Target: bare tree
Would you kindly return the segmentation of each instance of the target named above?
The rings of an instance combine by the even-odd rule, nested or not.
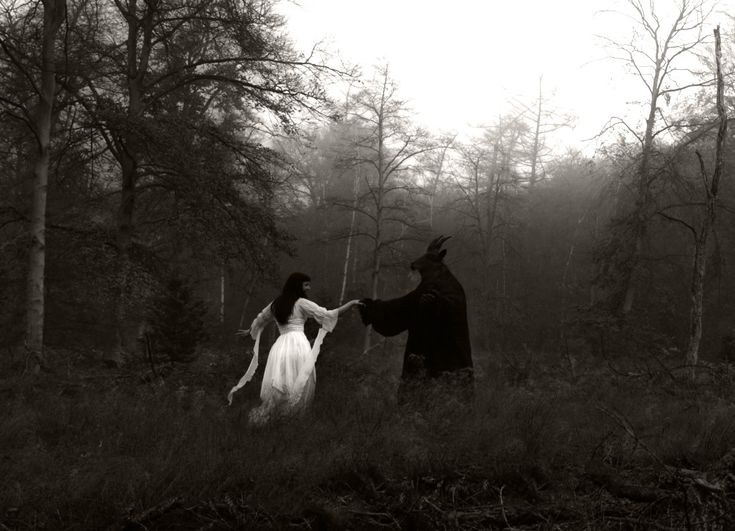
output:
[[[675,94],[701,83],[680,83],[677,75],[686,71],[685,59],[703,42],[703,23],[706,17],[705,6],[707,0],[678,0],[671,19],[667,19],[662,15],[663,9],[653,1],[627,0],[634,26],[629,42],[608,41],[620,53],[613,58],[624,61],[647,89],[645,126],[642,132],[621,118],[615,117],[610,121],[609,127],[623,126],[635,139],[639,147],[639,154],[636,162],[633,211],[630,215],[630,257],[623,273],[622,303],[619,309],[624,316],[632,310],[642,266],[642,261],[649,223],[655,212],[654,183],[661,173],[654,170],[653,164],[656,153],[656,141],[665,133],[673,129],[675,124],[667,122],[660,108]]]
[[[131,254],[136,240],[136,204],[146,182],[156,178],[170,179],[173,170],[169,161],[158,165],[150,141],[161,133],[153,116],[165,108],[169,113],[194,101],[195,112],[178,112],[177,119],[199,113],[226,108],[236,112],[239,120],[255,122],[255,108],[286,124],[296,107],[318,112],[324,97],[320,82],[322,74],[342,74],[314,60],[314,56],[304,57],[294,51],[282,32],[284,20],[275,13],[272,1],[214,2],[202,0],[169,3],[158,0],[115,0],[114,4],[95,4],[97,10],[89,13],[90,27],[99,27],[100,34],[86,37],[86,44],[97,63],[94,71],[81,72],[73,86],[118,165],[120,178],[119,205],[117,211],[118,289],[116,311],[118,352],[126,352],[131,342],[126,314],[126,300],[132,276]],[[183,133],[180,128],[165,134],[194,136],[207,134],[228,147],[240,161],[243,174],[256,175],[263,186],[268,186],[268,163],[272,158],[268,150],[255,145],[257,141],[247,141],[247,150],[204,126],[199,130],[193,124]],[[257,235],[260,225],[254,221],[248,234],[255,238],[248,246],[253,247],[267,230]],[[225,211],[225,219],[233,218],[232,211]],[[228,210],[221,201],[220,209]]]
[[[702,181],[705,197],[702,220],[698,229],[689,226],[692,231],[694,239],[694,251],[690,291],[691,301],[690,328],[689,339],[686,355],[687,364],[693,367],[698,361],[699,348],[702,335],[702,329],[704,298],[704,285],[707,262],[708,241],[715,223],[720,182],[723,171],[723,155],[727,129],[727,116],[724,98],[724,83],[722,71],[720,30],[718,26],[714,31],[715,43],[716,89],[716,106],[719,123],[715,145],[714,166],[711,178],[708,174],[703,157],[699,151],[696,152],[699,161]]]
[[[338,305],[340,305],[344,302],[346,295],[348,279],[349,266],[353,253],[357,253],[353,249],[353,242],[357,226],[357,210],[358,206],[361,176],[361,164],[358,162],[352,165],[354,173],[353,180],[353,195],[352,210],[350,216],[350,222],[346,245],[342,276],[342,281]],[[360,148],[357,139],[357,127],[350,128],[353,136],[355,155],[357,162],[361,157]]]
[[[457,134],[439,138],[436,142],[436,149],[426,153],[422,158],[421,164],[425,175],[424,194],[428,196],[428,203],[429,211],[427,220],[429,228],[433,230],[436,205],[436,200],[440,185],[445,178],[448,172],[448,168],[451,164],[451,153]]]
[[[545,92],[543,82],[543,76],[539,76],[538,83],[538,92],[535,100],[530,104],[519,101],[514,104],[520,115],[529,126],[524,136],[524,143],[527,151],[528,177],[529,188],[533,188],[537,182],[544,179],[544,164],[548,159],[551,150],[547,144],[547,136],[561,129],[572,125],[573,119],[569,116],[554,109],[550,98]]]
[[[367,219],[368,230],[354,233],[371,239],[372,247],[370,262],[370,297],[378,298],[381,273],[385,256],[396,244],[406,239],[406,228],[414,225],[408,214],[412,187],[408,182],[407,175],[416,157],[432,149],[424,132],[413,127],[407,115],[405,102],[398,98],[397,87],[390,77],[387,65],[378,70],[372,83],[356,95],[353,105],[355,117],[361,125],[356,145],[358,156],[353,163],[365,166],[365,171],[361,174],[360,195],[354,210]],[[368,327],[365,338],[365,350],[370,349],[371,331]]]
[[[36,370],[45,364],[43,349],[44,341],[46,238],[46,213],[48,178],[50,159],[52,130],[57,115],[54,106],[57,93],[56,77],[57,73],[57,36],[66,15],[66,0],[43,0],[35,3],[35,7],[23,6],[27,11],[20,13],[21,7],[16,6],[19,16],[32,17],[38,5],[43,5],[39,65],[25,65],[20,43],[16,46],[10,42],[6,35],[0,36],[0,44],[4,53],[12,63],[29,82],[35,95],[32,106],[28,108],[25,103],[3,98],[3,102],[20,111],[24,120],[29,126],[35,140],[35,149],[31,158],[33,168],[30,224],[29,229],[30,242],[27,284],[25,345],[29,353],[35,360]]]
[[[503,316],[508,297],[506,238],[509,220],[510,200],[518,189],[521,181],[518,169],[521,153],[521,140],[527,128],[520,116],[500,117],[495,126],[487,127],[483,138],[467,145],[457,147],[459,157],[453,177],[455,186],[459,193],[457,208],[463,222],[474,236],[480,256],[480,277],[482,289],[481,303],[487,324],[491,319],[491,311]],[[490,327],[486,326],[489,341]]]

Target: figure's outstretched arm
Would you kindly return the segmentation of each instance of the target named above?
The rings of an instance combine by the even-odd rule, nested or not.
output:
[[[411,322],[416,317],[417,305],[417,295],[415,291],[402,297],[385,301],[381,300],[365,299],[360,300],[363,304],[359,308],[363,324],[372,326],[375,331],[384,336],[394,336],[408,329]]]

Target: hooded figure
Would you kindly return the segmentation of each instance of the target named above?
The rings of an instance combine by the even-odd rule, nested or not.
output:
[[[389,300],[362,299],[363,306],[359,308],[363,324],[372,326],[375,331],[384,336],[393,336],[407,330],[408,334],[402,370],[402,387],[409,382],[426,378],[445,377],[449,380],[458,382],[461,387],[473,389],[473,366],[467,318],[465,293],[462,286],[442,261],[447,251],[440,248],[449,237],[440,236],[430,243],[425,254],[410,264],[411,269],[422,276],[419,285],[411,292],[401,297]]]

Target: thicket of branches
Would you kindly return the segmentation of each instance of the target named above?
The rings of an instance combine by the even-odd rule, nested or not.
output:
[[[701,2],[683,1],[678,16],[668,24],[635,0],[626,3],[640,36],[630,44],[613,42],[615,53],[641,80],[641,123],[613,118],[602,133],[604,147],[594,154],[557,148],[552,142],[554,131],[574,124],[555,109],[540,80],[538,96],[491,120],[472,139],[444,135],[418,128],[386,65],[356,77],[329,66],[316,54],[305,57],[294,51],[271,1],[50,1],[5,3],[0,17],[0,279],[2,345],[14,347],[25,344],[44,363],[36,342],[40,331],[45,347],[97,348],[119,363],[135,351],[148,309],[171,278],[186,277],[208,309],[207,324],[212,339],[229,337],[250,318],[292,268],[306,271],[315,278],[315,297],[327,306],[349,297],[390,297],[408,289],[407,264],[437,234],[451,235],[448,263],[466,288],[476,352],[550,350],[573,357],[593,352],[651,354],[691,347],[693,263],[705,219],[711,220],[711,236],[704,244],[702,356],[717,356],[722,338],[732,333],[735,307],[732,160],[726,148],[733,133],[717,126],[732,107],[732,30],[722,31],[722,105],[717,105],[715,52]],[[325,86],[336,77],[352,85],[343,101],[330,101]],[[46,151],[38,131],[43,116],[50,135]],[[53,73],[51,107],[41,79]],[[39,192],[46,193],[43,224],[37,220]],[[38,167],[47,167],[48,186],[40,186]],[[719,189],[712,198],[713,170],[718,172]],[[678,77],[685,65],[690,77],[685,83]]]
[[[735,360],[735,188],[729,117],[733,114],[735,35],[731,27],[713,33],[706,23],[705,1],[678,0],[673,19],[655,11],[656,2],[622,1],[634,29],[628,41],[610,42],[612,53],[640,83],[640,112],[602,124],[596,153],[560,147],[554,133],[575,123],[555,106],[542,77],[534,96],[465,137],[419,128],[387,64],[358,75],[332,66],[316,51],[307,57],[295,52],[271,0],[9,0],[0,3],[0,398],[5,409],[0,417],[0,527],[10,529],[190,528],[587,529],[730,529],[735,499],[735,433],[732,368],[708,363],[720,356]],[[352,297],[392,297],[412,288],[407,267],[437,234],[451,235],[446,261],[467,292],[477,391],[472,407],[460,406],[427,381],[427,403],[398,404],[394,398],[405,339],[384,341],[363,328],[356,316],[345,316],[324,343],[314,407],[302,417],[261,427],[248,426],[247,408],[258,401],[257,385],[245,389],[239,403],[226,408],[226,392],[243,369],[246,347],[234,337],[273,296],[287,274],[297,269],[313,276],[312,297],[329,308]],[[341,96],[329,96],[332,81],[350,88]]]

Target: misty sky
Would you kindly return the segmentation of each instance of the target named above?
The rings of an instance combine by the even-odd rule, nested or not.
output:
[[[465,132],[473,125],[491,121],[508,108],[508,102],[514,99],[532,102],[538,90],[538,77],[543,74],[545,91],[559,110],[578,116],[575,129],[566,133],[567,140],[575,143],[595,135],[611,116],[629,113],[633,101],[645,99],[645,87],[618,63],[609,59],[610,54],[599,35],[626,40],[631,39],[633,22],[618,13],[625,0],[457,0],[450,2],[435,0],[301,0],[281,7],[289,21],[289,31],[298,46],[308,50],[318,40],[348,60],[369,69],[370,65],[388,63],[392,76],[399,84],[403,96],[410,101],[420,121],[433,130],[454,130]],[[716,10],[709,22],[727,27],[730,20]],[[659,7],[670,8],[678,4],[678,0],[658,0]],[[720,12],[733,3],[728,0],[718,3]]]

